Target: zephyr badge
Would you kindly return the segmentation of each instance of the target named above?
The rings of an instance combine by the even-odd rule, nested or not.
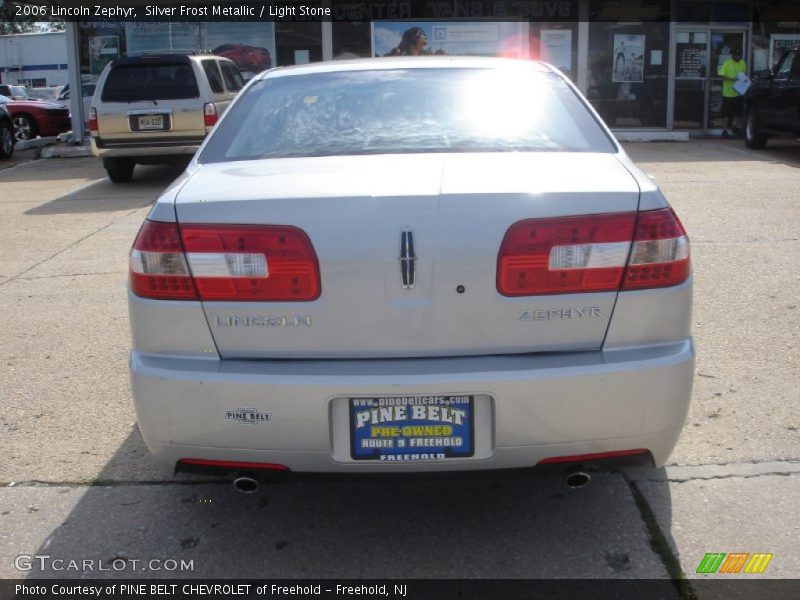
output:
[[[408,227],[404,227],[401,231],[401,245],[400,260],[402,280],[402,287],[405,289],[413,289],[415,281],[415,268],[416,258],[414,246],[414,240],[413,231]]]

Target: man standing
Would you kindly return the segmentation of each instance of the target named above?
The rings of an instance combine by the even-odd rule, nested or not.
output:
[[[739,74],[746,74],[746,64],[742,57],[742,51],[738,48],[734,48],[731,52],[731,57],[726,60],[719,68],[718,75],[722,78],[723,82],[721,115],[726,118],[726,124],[722,136],[726,138],[730,136],[729,131],[733,129],[733,123],[734,119],[740,119],[743,114],[743,97],[738,93],[734,87],[734,83],[739,79]]]

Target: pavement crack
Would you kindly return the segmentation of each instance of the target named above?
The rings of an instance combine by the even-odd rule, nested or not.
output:
[[[672,581],[679,595],[682,600],[697,600],[697,596],[680,564],[680,560],[672,549],[654,514],[652,509],[634,481],[630,480],[623,471],[622,476],[627,483],[648,534],[651,549],[659,556],[664,567]]]
[[[800,474],[796,471],[767,471],[767,472],[748,474],[731,474],[703,476],[681,477],[672,478],[668,477],[664,479],[652,478],[645,478],[636,480],[651,483],[662,483],[667,482],[680,484],[695,481],[726,480],[724,479],[748,479],[766,476],[783,476],[787,477]]]
[[[26,281],[57,278],[70,277],[88,276],[111,275],[126,274],[122,271],[110,272],[81,273],[60,274],[26,277],[18,276],[18,279]]]
[[[77,245],[111,226],[116,221],[112,221],[102,226],[90,233],[73,242],[60,250],[36,263],[4,281],[0,282],[0,287],[18,279],[22,278],[22,276],[48,261],[66,252]]]
[[[6,488],[10,489],[19,488],[62,488],[66,487],[79,488],[118,487],[170,486],[225,485],[230,486],[232,482],[228,479],[204,479],[193,480],[125,480],[121,481],[111,480],[76,481],[49,481],[33,480],[0,482],[0,489]]]
[[[114,218],[113,220],[68,245],[60,250],[36,263],[17,274],[10,277],[4,281],[0,281],[0,287],[19,279],[24,279],[23,276],[48,261],[68,251],[84,241],[108,228],[119,220]],[[125,214],[125,217],[130,216],[149,205],[154,201],[148,200],[147,202],[133,209]]]

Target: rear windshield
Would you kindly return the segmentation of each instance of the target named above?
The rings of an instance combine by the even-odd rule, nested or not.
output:
[[[615,152],[616,148],[587,108],[560,76],[526,67],[504,69],[409,69],[338,72],[268,78],[253,84],[233,106],[210,139],[199,160],[208,163],[252,159],[390,153],[540,151]]]
[[[105,83],[102,94],[102,102],[132,102],[146,100],[171,100],[197,98],[199,94],[197,82],[191,65],[187,63],[160,63],[154,64],[143,63],[137,64],[118,65],[112,68]]]

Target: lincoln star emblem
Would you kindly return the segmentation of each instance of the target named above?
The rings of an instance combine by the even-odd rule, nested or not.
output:
[[[405,289],[413,289],[415,281],[416,255],[415,255],[413,231],[410,228],[406,227],[401,230],[401,244],[400,261],[402,281],[402,287]]]

